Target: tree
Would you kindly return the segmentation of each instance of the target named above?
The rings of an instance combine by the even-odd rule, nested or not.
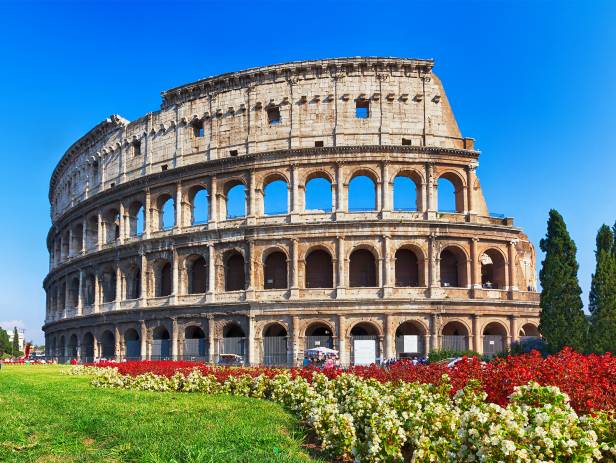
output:
[[[540,248],[545,254],[540,273],[540,280],[542,288],[540,300],[541,311],[540,330],[551,351],[557,351],[567,346],[580,351],[585,348],[588,331],[588,325],[583,310],[583,304],[581,298],[581,289],[577,278],[578,266],[576,258],[576,247],[568,232],[563,217],[553,208],[549,213],[546,237],[540,241]]]
[[[15,355],[20,351],[19,341],[19,337],[17,327],[14,327],[12,345],[12,354]]]
[[[616,258],[613,252],[614,244],[614,237],[612,231],[604,224],[599,230],[597,237],[596,266],[595,272],[592,276],[591,288],[589,296],[589,309],[591,313],[590,347],[593,352],[602,353],[607,351],[616,352]]]
[[[0,356],[7,353],[11,351],[11,345],[10,340],[8,334],[4,329],[0,328]]]

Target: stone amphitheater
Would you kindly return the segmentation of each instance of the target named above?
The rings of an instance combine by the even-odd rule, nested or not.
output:
[[[51,268],[43,283],[47,296],[45,330],[47,355],[60,359],[191,359],[216,362],[222,354],[238,354],[247,364],[298,365],[308,348],[327,347],[339,350],[342,364],[362,364],[445,349],[494,354],[514,343],[539,336],[534,247],[512,218],[489,213],[476,172],[479,154],[472,138],[462,137],[432,60],[362,57],[284,63],[206,78],[162,92],[162,108],[131,122],[113,114],[76,141],[66,152],[52,173],[49,192],[52,223],[47,239]],[[454,204],[448,211],[438,204]]]

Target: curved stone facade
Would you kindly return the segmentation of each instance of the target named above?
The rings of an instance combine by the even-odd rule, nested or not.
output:
[[[451,348],[491,353],[522,337],[537,336],[539,310],[535,282],[535,249],[512,219],[489,214],[476,173],[479,155],[471,138],[462,138],[440,81],[432,72],[433,61],[389,58],[349,58],[281,64],[221,75],[163,92],[162,108],[131,123],[117,115],[106,119],[70,147],[52,174],[49,194],[53,224],[47,237],[51,268],[43,284],[48,297],[45,330],[48,355],[64,358],[196,358],[215,361],[221,353],[239,353],[250,364],[297,364],[306,347],[329,346],[340,350],[343,363]],[[453,184],[455,211],[438,210],[439,179]],[[370,207],[352,208],[355,179],[369,186]],[[274,210],[267,204],[273,183],[286,190],[287,204]],[[314,208],[310,191],[318,185],[332,203]],[[244,193],[244,207],[240,214],[227,208],[231,196]],[[403,195],[413,198],[412,207],[398,207]],[[404,178],[407,191],[397,184]],[[361,346],[361,359],[354,356]]]

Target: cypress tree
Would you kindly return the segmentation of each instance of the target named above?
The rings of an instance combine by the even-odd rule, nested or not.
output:
[[[614,254],[614,237],[612,231],[604,224],[599,230],[597,237],[596,266],[595,272],[592,276],[591,289],[589,296],[589,308],[591,315],[590,348],[595,352],[602,353],[607,351],[616,352],[616,258]]]
[[[19,342],[18,331],[16,327],[14,327],[13,335],[12,346],[13,352],[12,350],[13,355],[14,355],[19,352]]]
[[[545,254],[540,273],[540,280],[542,288],[540,300],[541,311],[540,330],[550,349],[555,352],[567,346],[582,351],[586,345],[588,326],[583,310],[583,304],[581,298],[581,289],[577,278],[578,266],[576,258],[576,247],[568,232],[563,217],[553,208],[549,213],[546,237],[540,241],[540,248]]]
[[[5,330],[0,327],[0,356],[4,354],[9,353],[11,346],[10,340],[8,334]]]

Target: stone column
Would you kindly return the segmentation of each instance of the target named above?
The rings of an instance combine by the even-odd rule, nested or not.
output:
[[[82,253],[85,253],[88,249],[87,243],[88,229],[88,222],[87,217],[83,217],[82,228]]]
[[[175,206],[175,228],[179,230],[183,229],[183,209],[182,205],[183,201],[182,187],[181,182],[176,183]]]
[[[249,219],[253,219],[249,222],[253,224],[257,215],[256,210],[256,201],[255,201],[257,193],[256,190],[256,182],[255,175],[254,171],[250,171],[250,180],[249,187],[247,192],[248,196],[248,211],[247,215]]]
[[[147,307],[148,289],[148,263],[147,258],[145,253],[142,253],[140,257],[141,257],[140,282],[141,289],[140,302],[141,307]]]
[[[301,345],[300,347],[300,327],[299,325],[300,321],[298,316],[292,316],[291,323],[291,330],[290,345],[288,350],[290,355],[289,366],[293,367],[300,364],[300,354],[303,350]]]
[[[216,278],[215,255],[215,248],[213,244],[209,244],[208,247],[208,286],[207,297],[212,301],[214,300],[216,291]]]
[[[208,315],[207,320],[208,318],[208,361],[213,364],[216,360],[216,345],[215,328],[215,324],[213,315]]]
[[[122,341],[119,329],[117,325],[114,328],[115,353],[115,360],[119,362],[120,361],[121,361],[123,356],[122,349]]]
[[[345,366],[349,365],[350,361],[350,352],[347,346],[346,331],[347,326],[346,319],[344,315],[338,315],[338,333],[338,347],[341,364]]]
[[[342,213],[347,211],[346,194],[343,175],[344,175],[342,164],[338,163],[336,165],[336,212]]]
[[[432,219],[436,218],[436,211],[438,210],[436,190],[436,184],[434,180],[433,164],[427,162],[425,166],[426,188],[425,196],[426,200],[426,213],[425,215],[427,219]]]
[[[482,349],[481,348],[481,335],[479,331],[478,324],[478,315],[474,314],[472,317],[472,331],[471,335],[472,342],[470,346],[471,349],[476,352],[481,353]]]
[[[247,348],[248,352],[248,365],[258,365],[259,361],[256,357],[256,351],[255,347],[256,342],[255,337],[256,337],[255,318],[254,316],[249,314],[247,317],[248,327],[248,344]]]
[[[429,272],[428,279],[428,284],[430,297],[437,296],[440,292],[440,257],[438,253],[436,235],[431,234],[428,238],[428,268]]]
[[[248,283],[246,291],[246,299],[250,300],[254,299],[255,295],[255,266],[254,253],[255,255],[254,246],[254,240],[250,239],[252,240],[248,240],[248,255],[246,261],[247,268],[246,277],[248,279]]]
[[[77,315],[79,316],[83,314],[84,299],[85,283],[85,274],[84,270],[80,269],[79,274],[79,288],[77,310]]]
[[[116,285],[115,292],[114,309],[119,309],[121,301],[123,300],[122,281],[122,272],[118,263],[115,270],[116,274]]]
[[[467,205],[466,209],[468,214],[472,216],[475,214],[474,207],[474,193],[475,171],[476,166],[472,165],[468,165],[466,169],[467,177],[467,196],[466,201]]]
[[[511,315],[509,318],[510,323],[510,327],[509,340],[508,338],[509,343],[509,347],[511,347],[514,343],[519,341],[518,324],[518,317],[515,315]]]
[[[471,241],[471,257],[470,255],[471,261],[471,287],[477,289],[481,289],[481,275],[479,257],[477,249],[478,238],[472,238]]]
[[[516,273],[515,269],[516,253],[516,248],[517,240],[513,240],[509,242],[508,251],[508,271],[509,287],[509,291],[513,292],[518,290],[518,287],[516,283],[516,277],[515,279]]]
[[[153,212],[151,202],[151,196],[149,188],[145,190],[144,218],[144,226],[143,235],[145,239],[149,239],[152,231],[152,220]]]
[[[68,257],[70,257],[74,256],[75,252],[73,244],[73,227],[69,228],[68,235],[69,236],[68,241],[69,241],[68,246]]]
[[[177,251],[174,247],[172,254],[172,260],[173,258],[172,266],[172,299],[176,302],[180,293],[179,288],[179,273],[178,256]]]
[[[391,294],[392,289],[394,285],[392,281],[394,272],[390,250],[391,239],[389,235],[383,235],[382,240],[382,263],[383,261],[382,270],[382,284],[384,292],[384,296]]]
[[[300,211],[299,202],[298,174],[297,170],[298,170],[296,163],[291,166],[291,199],[290,203],[289,212],[297,214]]]
[[[336,288],[336,297],[339,298],[344,297],[345,293],[345,289],[347,285],[348,275],[345,274],[345,247],[344,238],[338,235],[337,240],[336,257],[337,261]]]
[[[96,313],[100,312],[100,305],[101,299],[100,290],[101,292],[100,285],[100,275],[96,274],[95,273],[94,282],[94,313]]]
[[[390,358],[394,358],[396,354],[395,351],[395,340],[394,338],[395,334],[393,330],[393,322],[391,314],[386,314],[384,318],[384,347],[383,360],[386,360]]]
[[[438,321],[437,314],[433,313],[431,315],[430,325],[431,335],[430,342],[431,340],[430,347],[430,351],[434,352],[440,348],[440,339],[438,328]]]
[[[209,183],[209,199],[208,197],[209,205],[208,228],[217,228],[219,218],[218,209],[217,186],[216,177],[212,176]]]
[[[140,348],[141,360],[145,360],[148,358],[147,345],[147,329],[146,324],[144,320],[140,320]]]
[[[177,360],[178,356],[178,327],[177,320],[176,318],[172,318],[172,322],[171,345],[171,356],[172,360]]]
[[[381,165],[381,191],[382,195],[381,204],[381,215],[384,219],[392,209],[391,200],[391,183],[389,179],[389,163],[385,160]]]
[[[97,232],[97,250],[101,250],[104,241],[103,232],[103,227],[102,212],[103,211],[99,210],[97,216],[98,223],[97,224],[98,229]]]
[[[298,258],[299,260],[298,252],[299,254],[298,245],[298,240],[294,237],[291,241],[291,264],[290,275],[291,273],[290,290],[291,294],[290,295],[291,298],[296,298],[299,296],[298,277]]]
[[[123,202],[120,202],[119,211],[119,236],[118,240],[120,244],[124,243],[125,239],[128,235],[125,229],[126,225],[125,214],[126,213],[125,208]]]

